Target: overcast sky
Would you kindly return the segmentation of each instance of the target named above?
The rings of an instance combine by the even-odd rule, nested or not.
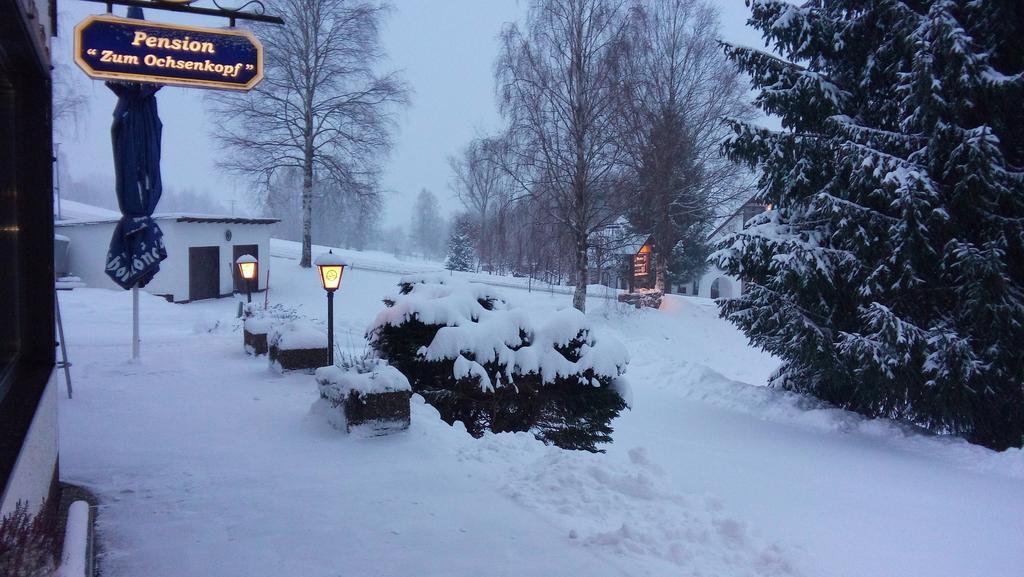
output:
[[[383,31],[382,42],[390,57],[389,68],[401,70],[414,91],[411,106],[399,114],[395,148],[385,163],[383,184],[387,192],[385,225],[408,224],[414,195],[423,187],[435,192],[447,213],[458,207],[448,188],[449,171],[446,159],[476,135],[492,132],[501,125],[494,94],[493,63],[498,49],[497,36],[504,23],[523,19],[527,0],[393,0],[393,9]],[[165,189],[193,189],[217,197],[226,208],[234,204],[240,213],[249,205],[246,185],[236,177],[219,174],[214,166],[217,147],[209,136],[201,90],[165,86],[157,97],[164,128],[162,174]],[[88,103],[76,126],[63,126],[55,139],[60,142],[65,168],[75,180],[89,180],[113,185],[113,172],[109,129],[115,98],[102,82],[90,80],[71,62],[73,26],[88,14],[103,12],[103,5],[81,2],[61,2],[60,38],[54,43],[55,59],[87,97]],[[745,26],[748,11],[741,0],[718,0],[725,39],[732,42],[761,46],[759,33]],[[226,21],[147,10],[146,19],[218,27]]]

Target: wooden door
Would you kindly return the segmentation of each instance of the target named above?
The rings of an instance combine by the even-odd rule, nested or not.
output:
[[[220,294],[220,277],[219,247],[189,247],[189,300],[198,300],[212,298],[218,298]]]

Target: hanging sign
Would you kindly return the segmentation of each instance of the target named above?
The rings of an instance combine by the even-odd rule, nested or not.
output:
[[[92,15],[75,27],[75,61],[91,78],[195,87],[248,91],[263,79],[263,46],[250,31],[165,24],[105,15]]]

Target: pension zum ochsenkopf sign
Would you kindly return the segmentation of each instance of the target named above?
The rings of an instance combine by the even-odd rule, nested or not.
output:
[[[223,29],[157,23],[144,20],[123,18],[107,15],[92,15],[75,27],[75,61],[91,78],[244,91],[252,88],[263,79],[263,47],[253,34],[245,30]]]

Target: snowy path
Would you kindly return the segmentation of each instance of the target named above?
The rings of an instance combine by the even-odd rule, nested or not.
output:
[[[63,300],[75,327],[68,335],[79,372],[75,400],[62,403],[62,469],[65,479],[97,489],[103,502],[99,527],[106,550],[103,565],[107,576],[272,576],[409,575],[477,575],[484,558],[495,575],[522,575],[521,558],[529,554],[531,573],[619,575],[614,562],[596,557],[588,550],[564,547],[565,536],[475,477],[487,465],[457,466],[463,447],[474,447],[469,437],[444,425],[428,407],[417,405],[412,430],[406,435],[366,440],[347,438],[307,413],[316,395],[310,376],[274,376],[264,361],[244,357],[234,333],[190,334],[190,329],[150,327],[160,345],[146,344],[142,364],[124,363],[124,350],[106,345],[125,325],[113,302],[125,295],[79,291]],[[183,321],[191,310],[148,300],[143,315],[150,320],[169,307]],[[106,302],[90,315],[80,315],[77,296]],[[103,342],[88,343],[90,333]]]
[[[892,575],[1007,576],[1018,574],[1024,560],[1024,460],[1020,450],[999,454],[959,441],[924,437],[883,421],[868,421],[844,411],[817,409],[806,399],[733,381],[717,372],[750,382],[764,382],[776,364],[752,359],[756,351],[737,349],[724,334],[710,334],[710,342],[692,338],[693,330],[678,326],[699,323],[705,330],[722,329],[715,321],[699,320],[700,300],[682,298],[669,315],[652,313],[628,326],[635,410],[619,420],[611,456],[641,445],[679,491],[719,495],[732,511],[783,542],[799,545],[812,574],[824,576]]]
[[[816,409],[790,396],[742,384],[762,382],[775,362],[754,350],[702,300],[670,299],[663,311],[633,312],[610,303],[593,305],[593,320],[619,330],[630,351],[635,408],[616,421],[615,444],[602,456],[543,447],[528,435],[497,435],[478,440],[440,422],[430,407],[416,403],[409,433],[386,438],[360,439],[340,435],[308,411],[317,395],[310,376],[274,376],[263,361],[243,356],[231,299],[174,306],[155,298],[143,298],[143,362],[127,364],[131,296],[97,289],[61,293],[76,382],[76,399],[61,403],[61,466],[63,478],[94,488],[104,502],[99,526],[106,549],[103,564],[106,576],[346,576],[659,575],[954,576],[1017,577],[1024,558],[1024,466],[1020,451],[1000,455],[961,443],[906,434],[890,424],[863,421],[843,412]],[[358,347],[363,331],[398,278],[393,274],[356,269],[347,275],[337,301],[339,341]],[[311,271],[299,271],[293,261],[275,258],[272,301],[295,304],[303,314],[320,318],[324,297]],[[508,289],[509,298],[540,313],[568,303],[568,297]]]

